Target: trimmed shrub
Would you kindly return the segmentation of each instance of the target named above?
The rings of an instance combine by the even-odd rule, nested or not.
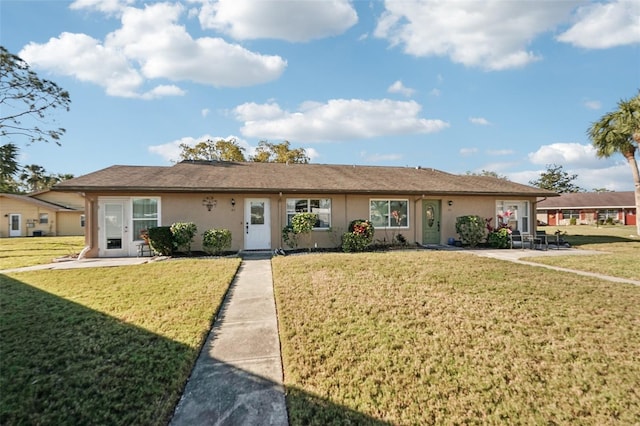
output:
[[[572,216],[569,220],[570,225],[576,225],[577,223],[577,218],[573,217]]]
[[[226,229],[208,229],[203,235],[203,249],[207,254],[217,255],[231,248],[232,240],[232,235],[230,230]]]
[[[148,229],[149,244],[152,250],[157,253],[164,256],[172,256],[174,247],[174,242],[173,235],[169,226],[161,226],[159,227],[152,227]]]
[[[348,232],[342,235],[342,248],[344,252],[361,252],[366,250],[368,246],[372,243],[375,230],[374,227],[370,221],[361,219],[351,221],[349,225]]]
[[[197,227],[195,223],[191,222],[177,222],[172,224],[170,228],[173,235],[175,244],[178,249],[186,249],[187,254],[191,252],[190,247],[194,237],[197,231]]]
[[[293,232],[297,235],[306,235],[309,240],[308,245],[309,250],[311,250],[311,243],[310,239],[312,230],[318,219],[318,215],[314,213],[297,213],[292,217],[291,221],[291,225]]]
[[[456,231],[459,235],[462,242],[467,244],[473,248],[478,246],[481,241],[485,238],[485,231],[486,225],[485,221],[482,217],[475,215],[468,215],[457,217],[456,222]]]
[[[487,241],[490,247],[502,249],[509,247],[509,236],[511,233],[510,229],[506,228],[501,228],[489,233]]]

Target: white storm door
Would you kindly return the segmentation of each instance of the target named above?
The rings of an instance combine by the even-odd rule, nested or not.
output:
[[[245,199],[244,227],[245,234],[244,243],[244,249],[249,250],[271,249],[270,208],[269,199]]]
[[[129,217],[128,212],[129,200],[101,200],[99,204],[99,221],[100,225],[99,234],[99,256],[106,257],[124,257],[129,256],[129,252],[130,238],[128,230]]]
[[[21,235],[21,214],[10,214],[9,217],[9,237],[20,237]]]

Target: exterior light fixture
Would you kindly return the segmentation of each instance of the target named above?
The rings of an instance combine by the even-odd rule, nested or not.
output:
[[[447,206],[452,206],[453,205],[453,201],[451,200],[449,200],[447,204],[449,205]]]
[[[232,197],[231,202],[232,207],[235,207],[236,203],[235,199],[233,198]]]
[[[217,204],[217,200],[212,197],[207,197],[202,200],[202,205],[206,207],[208,211],[211,211],[213,207],[214,208],[215,208]]]

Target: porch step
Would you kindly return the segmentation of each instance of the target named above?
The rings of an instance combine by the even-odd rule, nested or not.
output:
[[[242,250],[238,255],[243,259],[271,259],[273,256],[273,250]]]

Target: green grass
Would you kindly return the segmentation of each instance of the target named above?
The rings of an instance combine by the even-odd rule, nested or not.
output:
[[[4,238],[0,239],[0,270],[51,263],[53,259],[80,253],[84,246],[84,236],[73,236],[71,237],[36,237]]]
[[[337,254],[279,257],[272,260],[282,348],[290,424],[470,424],[636,424],[640,422],[640,314],[640,287],[620,284],[460,253],[423,251],[349,255]]]
[[[609,275],[622,278],[640,280],[640,238],[633,236],[635,232],[635,226],[584,226],[552,227],[539,228],[552,235],[558,229],[566,233],[561,237],[576,248],[604,252],[600,254],[591,256],[563,256],[526,258],[528,261],[567,268]]]
[[[0,424],[128,424],[165,425],[170,417],[213,319],[239,264],[239,259],[167,261],[128,267],[28,272],[0,276]]]

